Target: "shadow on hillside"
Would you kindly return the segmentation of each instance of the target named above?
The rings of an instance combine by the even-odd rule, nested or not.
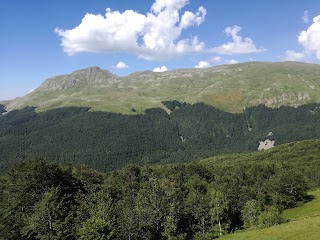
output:
[[[315,196],[313,195],[306,195],[304,198],[303,203],[306,203],[311,201],[315,199]]]

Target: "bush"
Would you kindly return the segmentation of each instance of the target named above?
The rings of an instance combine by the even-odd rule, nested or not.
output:
[[[280,211],[278,210],[274,207],[269,207],[268,209],[261,213],[259,217],[258,216],[258,221],[259,227],[264,228],[279,224],[283,222]]]

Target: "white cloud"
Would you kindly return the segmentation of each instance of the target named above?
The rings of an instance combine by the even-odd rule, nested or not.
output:
[[[127,10],[121,13],[118,11],[112,11],[109,7],[104,15],[86,14],[79,25],[72,29],[68,30],[57,28],[54,30],[61,38],[61,45],[67,54],[72,55],[82,52],[103,52],[107,53],[116,52],[126,52],[135,54],[142,58],[150,60],[155,59],[166,59],[181,55],[200,52],[204,50],[205,44],[199,41],[197,37],[190,39],[181,39],[180,37],[183,30],[194,25],[199,25],[204,21],[206,13],[206,8],[200,7],[196,13],[187,11],[181,14],[181,10],[190,2],[187,0],[155,0],[149,12],[145,15],[139,13],[132,10]]]
[[[160,13],[167,9],[172,10],[178,10],[182,8],[189,3],[189,0],[156,0],[153,4],[151,8],[151,11],[156,14]]]
[[[180,27],[184,29],[194,25],[199,25],[204,21],[206,14],[206,10],[205,8],[201,6],[198,10],[199,11],[195,14],[191,12],[187,11],[183,14],[181,18]]]
[[[199,64],[194,67],[197,68],[206,68],[210,67],[210,63],[209,63],[205,61],[201,61],[198,63]]]
[[[225,63],[226,64],[235,64],[239,63],[239,62],[233,59],[229,60],[225,60],[224,64]]]
[[[163,67],[158,67],[154,69],[153,68],[153,72],[163,72],[168,71],[167,67],[165,66],[161,66]]]
[[[226,43],[220,46],[213,48],[211,51],[215,52],[219,54],[228,55],[239,54],[243,54],[259,52],[265,51],[265,49],[257,49],[255,45],[252,40],[253,39],[247,38],[243,39],[242,37],[237,34],[241,31],[241,27],[240,27],[236,25],[234,26],[225,28],[225,33],[229,36],[231,36],[233,41],[231,42]]]
[[[211,58],[211,62],[218,63],[216,62],[221,62],[222,60],[221,56],[215,56]]]
[[[306,57],[304,52],[296,52],[291,50],[287,50],[285,54],[285,60],[288,61],[303,61],[305,58]]]
[[[305,31],[303,31],[299,34],[298,39],[299,44],[303,47],[307,55],[314,55],[314,53],[318,60],[320,60],[320,15],[317,15],[319,16],[313,18],[313,22],[309,28]]]
[[[128,65],[123,62],[121,62],[121,61],[117,63],[115,67],[119,69],[123,69],[128,68]]]
[[[304,16],[302,17],[301,18],[304,23],[309,23],[309,12],[308,11],[304,11]]]

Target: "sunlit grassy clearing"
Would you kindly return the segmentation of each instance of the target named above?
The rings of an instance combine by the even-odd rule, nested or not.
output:
[[[283,217],[290,222],[279,225],[263,229],[250,230],[227,235],[221,238],[227,240],[231,240],[235,239],[240,240],[256,239],[263,240],[318,240],[320,235],[320,188],[310,193],[315,199],[299,207],[292,209],[284,211]]]

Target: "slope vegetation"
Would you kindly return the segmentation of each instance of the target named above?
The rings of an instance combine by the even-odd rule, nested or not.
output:
[[[149,163],[162,163],[185,162],[197,159],[202,159],[220,154],[253,151],[257,151],[260,142],[268,139],[278,145],[295,141],[320,138],[320,104],[310,104],[301,106],[297,108],[289,107],[284,107],[273,109],[261,105],[249,108],[240,114],[231,114],[201,103],[191,105],[183,104],[176,108],[172,108],[172,104],[165,104],[174,111],[169,114],[161,108],[146,110],[145,114],[126,115],[104,112],[90,112],[88,108],[63,108],[37,113],[34,108],[28,108],[12,111],[0,117],[0,168],[2,173],[13,161],[39,156],[63,163],[85,163],[92,167],[101,171],[107,171],[120,168],[128,164],[143,165]]]
[[[319,145],[319,139],[278,146],[272,151],[267,151],[251,155],[228,155],[218,161],[208,160],[190,163],[146,166],[128,166],[119,170],[103,174],[82,165],[62,167],[41,159],[34,159],[17,163],[12,166],[6,175],[0,177],[0,238],[7,239],[129,239],[133,240],[148,239],[210,240],[217,237],[236,239],[317,239],[319,231],[319,203],[320,191],[313,192],[315,200],[311,201],[307,193],[308,189],[320,187],[319,147],[313,150],[314,146]],[[291,222],[285,223],[288,217]],[[237,160],[229,160],[228,156]],[[248,232],[236,233],[240,230]],[[249,230],[254,229],[266,228],[261,230]]]
[[[292,62],[271,63],[261,62],[250,62],[231,65],[224,65],[203,69],[181,69],[160,73],[156,73],[149,71],[137,72],[125,77],[118,77],[107,71],[94,67],[76,71],[70,74],[54,77],[47,80],[33,92],[23,97],[14,100],[7,104],[7,110],[18,109],[28,106],[38,107],[39,111],[68,106],[79,106],[90,107],[94,110],[99,110],[124,113],[128,114],[141,113],[147,108],[162,107],[161,101],[176,99],[182,102],[192,103],[202,102],[229,112],[242,112],[245,107],[261,104],[271,107],[278,107],[282,105],[298,106],[303,104],[320,101],[320,65]]]

